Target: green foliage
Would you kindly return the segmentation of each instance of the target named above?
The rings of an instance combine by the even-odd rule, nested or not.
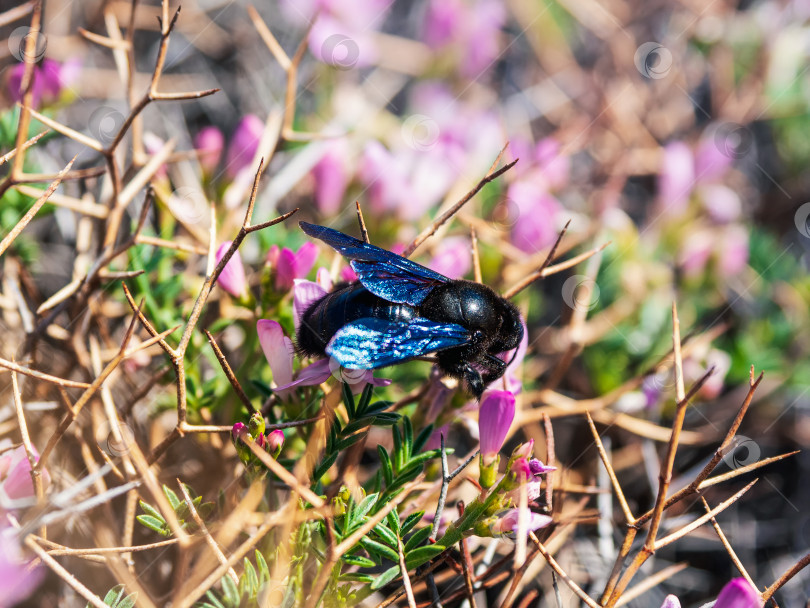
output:
[[[138,594],[136,593],[125,595],[125,588],[123,584],[119,584],[110,589],[105,596],[103,601],[106,606],[110,606],[112,608],[135,608]],[[87,603],[86,608],[90,608],[91,604]]]
[[[173,535],[172,529],[157,508],[143,501],[138,502],[144,514],[136,516],[137,521],[148,528],[167,538]],[[176,493],[164,484],[161,489],[170,504],[182,529],[193,532],[198,528],[186,502],[178,497]],[[196,496],[190,486],[182,484],[186,491],[192,499],[192,503],[200,518],[204,520],[213,512],[216,503],[210,502],[202,503],[202,496]]]

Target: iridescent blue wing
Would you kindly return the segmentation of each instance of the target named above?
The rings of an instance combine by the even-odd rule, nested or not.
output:
[[[372,369],[400,363],[411,358],[465,344],[470,340],[470,333],[458,324],[439,323],[416,317],[409,322],[393,322],[372,318],[359,319],[342,327],[332,338],[326,347],[326,353],[339,362],[341,366],[354,369]]]
[[[393,253],[342,233],[333,229],[304,222],[299,222],[300,227],[308,235],[325,242],[351,261],[351,265],[364,287],[376,295],[390,302],[419,305],[433,288],[439,284],[449,282],[448,278],[425,267]]]

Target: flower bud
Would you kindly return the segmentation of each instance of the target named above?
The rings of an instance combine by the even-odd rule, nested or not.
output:
[[[238,250],[236,250],[219,275],[217,282],[222,288],[232,296],[236,298],[243,298],[247,293],[247,282],[244,267]],[[218,247],[215,257],[216,264],[219,264],[231,246],[232,242],[226,241]]]

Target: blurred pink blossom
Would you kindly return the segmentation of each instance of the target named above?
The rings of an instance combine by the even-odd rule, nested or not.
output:
[[[216,126],[209,126],[200,130],[194,138],[194,147],[198,154],[198,160],[203,171],[210,174],[216,169],[220,161],[224,145],[224,135]]]
[[[523,334],[520,342],[516,350],[508,351],[498,354],[498,357],[502,359],[508,363],[504,376],[506,383],[506,389],[515,394],[519,394],[522,390],[522,381],[518,378],[519,369],[522,364],[528,348],[528,331],[526,323],[522,315],[520,315],[520,320],[523,330]],[[495,380],[492,385],[496,385],[501,380]]]
[[[341,269],[340,276],[341,280],[350,283],[358,280],[357,274],[352,267],[347,265]]]
[[[306,311],[313,303],[319,300],[329,292],[321,283],[309,281],[304,279],[297,279],[294,281],[293,294],[293,317],[296,330],[297,330]]]
[[[493,525],[491,529],[493,535],[505,535],[513,538],[519,531],[519,518],[520,510],[517,508],[512,508],[502,513]],[[528,511],[527,516],[527,526],[526,533],[533,532],[541,528],[548,526],[552,521],[552,517]]]
[[[42,100],[47,103],[57,100],[63,89],[71,84],[77,79],[81,66],[80,60],[74,59],[62,63],[46,58],[34,66],[32,90],[32,105],[37,108]],[[23,101],[21,88],[25,67],[25,63],[19,63],[12,68],[8,80],[8,88],[11,99],[15,102]]]
[[[515,415],[515,397],[510,391],[487,391],[482,397],[479,413],[478,425],[479,429],[479,438],[481,455],[484,465],[491,463],[495,458],[503,445]]]
[[[295,279],[305,278],[314,265],[318,255],[318,248],[313,242],[305,242],[296,252],[285,247],[279,251],[277,261],[275,267],[275,287],[278,292],[286,292],[293,288]]]
[[[315,18],[308,39],[309,50],[318,60],[341,69],[367,66],[376,61],[377,51],[373,33],[381,27],[394,0],[356,0],[349,3],[332,0],[282,0],[281,9],[290,22],[303,26],[307,25]]]
[[[248,169],[253,174],[251,164],[258,148],[264,128],[264,122],[257,116],[249,113],[239,122],[231,137],[227,150],[225,171],[228,177],[233,179],[243,170]]]
[[[663,150],[662,162],[658,179],[658,191],[659,203],[662,207],[664,212],[672,214],[679,214],[685,211],[692,191],[695,184],[694,159],[692,152],[688,145],[683,142],[677,141],[666,145]]]
[[[505,22],[505,11],[502,3],[492,0],[431,0],[426,11],[423,29],[425,42],[432,48],[440,51],[451,49],[459,65],[461,74],[467,78],[476,79],[494,63],[500,51],[501,41],[501,30]]]
[[[522,179],[511,184],[507,191],[507,198],[515,204],[518,211],[518,219],[512,228],[512,243],[526,253],[532,254],[552,245],[557,238],[557,229],[554,217],[563,210],[559,201],[537,184],[530,181]]]
[[[696,148],[694,164],[696,179],[700,181],[710,181],[719,179],[724,175],[731,165],[732,161],[732,157],[728,154],[723,153],[715,140],[716,126],[713,126],[706,129]]]
[[[454,280],[463,278],[472,269],[471,248],[471,243],[468,237],[456,236],[450,236],[441,240],[432,259],[428,264],[429,268]]]
[[[705,268],[711,256],[716,240],[715,236],[712,231],[699,229],[688,234],[685,238],[681,246],[681,250],[679,256],[679,264],[685,275],[691,277],[697,276],[701,274]]]
[[[738,274],[746,267],[749,257],[749,237],[747,229],[740,225],[732,225],[727,227],[723,234],[718,247],[718,263],[720,273],[726,276],[733,276]]]
[[[37,588],[45,574],[45,570],[41,565],[29,569],[30,562],[23,559],[19,537],[19,531],[9,526],[0,527],[0,607],[12,607],[31,595]]]
[[[740,217],[742,210],[742,203],[738,194],[728,187],[721,184],[707,184],[700,187],[700,196],[704,206],[711,218],[718,223],[729,223],[736,220]]]
[[[217,284],[236,299],[247,294],[247,281],[243,264],[238,250],[236,250],[223,269],[217,280]],[[220,262],[232,245],[232,241],[226,241],[221,244],[217,250],[215,256],[216,265]]]
[[[0,454],[0,493],[4,494],[8,499],[15,500],[35,497],[35,491],[31,474],[31,468],[24,445],[20,445],[16,448],[7,450]],[[47,488],[50,483],[50,476],[46,468],[42,468],[42,475],[43,487]],[[32,447],[35,457],[38,462],[38,452]]]
[[[312,170],[315,182],[315,198],[318,209],[323,215],[328,216],[336,214],[341,208],[345,192],[351,176],[348,160],[348,147],[344,139],[338,139],[327,143],[327,149],[321,159]]]

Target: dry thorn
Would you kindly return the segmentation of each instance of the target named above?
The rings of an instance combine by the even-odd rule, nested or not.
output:
[[[23,150],[26,150],[37,143],[43,136],[50,132],[50,129],[46,129],[28,140],[23,144]],[[5,163],[14,158],[17,153],[17,149],[15,148],[2,156],[0,156],[0,166],[4,165]]]
[[[356,207],[357,217],[361,233],[362,239],[366,244],[370,243],[368,231],[366,227],[359,201],[356,201]]]
[[[715,518],[712,516],[710,520],[720,540],[733,563],[742,576],[745,578],[752,588],[757,589],[757,587],[753,581],[723,532],[719,524]],[[701,500],[707,513],[712,511],[705,497],[701,496]]]
[[[761,595],[763,602],[766,602],[771,599],[774,593],[783,586],[810,563],[810,553],[808,553],[789,568],[769,587]]]
[[[65,388],[79,388],[86,389],[92,386],[88,383],[60,378],[21,366],[11,361],[0,358],[0,367],[23,374],[36,379],[55,384]]]
[[[66,569],[42,548],[37,544],[32,536],[28,536],[25,541],[26,546],[36,553],[39,557],[51,570],[80,595],[91,604],[97,608],[107,608],[106,604],[97,596],[94,594]]]
[[[549,565],[554,571],[579,598],[583,602],[590,608],[599,608],[599,605],[573,581],[550,554],[546,548],[533,532],[529,532],[529,536],[535,544]]]
[[[495,161],[488,172],[474,187],[449,209],[437,218],[415,238],[413,242],[406,247],[402,254],[403,257],[407,258],[426,240],[431,236],[445,223],[450,219],[488,183],[495,180],[514,166],[518,162],[518,158],[497,170],[494,170],[505,152],[508,145],[507,143],[499,154]]]
[[[204,331],[219,363],[237,395],[245,406],[250,412],[256,413],[257,411],[245,393],[233,372],[227,360],[215,340],[213,336],[208,330]]]
[[[471,248],[472,261],[474,276],[474,281],[478,283],[483,283],[482,275],[480,263],[480,258],[477,234],[475,228],[471,226],[470,228]]]
[[[397,535],[398,551],[400,570],[402,577],[404,587],[409,608],[416,608],[416,604],[412,587],[405,560],[403,543],[398,533]]]
[[[291,65],[290,59],[276,39],[253,5],[247,5],[247,11],[249,16],[257,31],[273,56],[285,72],[289,72]]]
[[[663,569],[648,577],[643,581],[637,585],[627,590],[616,604],[617,608],[627,604],[649,590],[687,568],[688,563],[678,563]]]
[[[590,413],[586,413],[588,423],[601,459],[609,476],[611,482],[625,517],[626,525],[633,525],[636,521],[631,511],[615,473],[603,444],[594,423]]]

